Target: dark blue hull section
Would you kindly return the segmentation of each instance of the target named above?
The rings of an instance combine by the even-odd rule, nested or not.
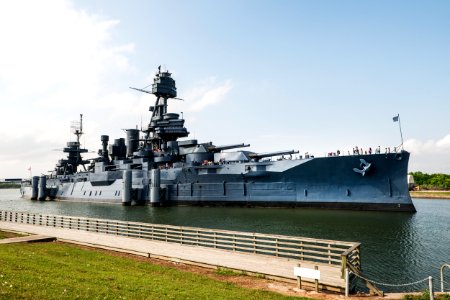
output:
[[[161,169],[161,199],[151,205],[185,205],[267,207],[309,207],[313,208],[416,212],[408,191],[407,176],[409,153],[405,151],[399,153],[352,156],[343,156],[267,162],[250,162]],[[108,171],[100,174],[92,173],[79,174],[78,177],[47,179],[47,193],[50,199],[66,201],[132,204],[123,200],[124,184],[121,171],[115,172]],[[150,181],[146,170],[132,170],[133,204],[149,204]],[[21,191],[24,197],[30,198],[32,189],[30,185],[23,185]],[[105,178],[109,179],[105,184]]]
[[[284,207],[309,207],[339,209],[372,210],[405,211],[415,212],[415,209],[410,197],[407,184],[407,169],[409,157],[409,152],[387,154],[315,158],[281,172],[258,172],[243,174],[216,174],[200,175],[196,172],[185,170],[178,177],[178,184],[168,184],[168,203],[179,205],[230,205]],[[361,160],[371,164],[364,176],[353,169],[362,170]]]

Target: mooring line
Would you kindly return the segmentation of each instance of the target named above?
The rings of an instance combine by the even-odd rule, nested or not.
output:
[[[356,274],[352,272],[353,274],[362,279],[377,285],[387,286],[396,287],[406,286],[413,285],[429,280],[429,278],[427,277],[421,280],[416,281],[416,282],[401,284],[394,284],[378,282],[373,280],[369,280],[369,279],[362,276],[358,274]]]

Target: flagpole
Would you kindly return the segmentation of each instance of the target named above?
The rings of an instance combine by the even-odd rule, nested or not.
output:
[[[399,127],[401,138],[401,147],[403,151],[403,139],[401,127],[400,117],[398,113],[398,119]]]

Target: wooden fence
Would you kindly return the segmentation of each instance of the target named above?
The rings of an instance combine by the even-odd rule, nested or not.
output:
[[[22,223],[26,224],[87,231],[124,236],[149,240],[162,241],[186,245],[206,247],[248,253],[281,257],[341,267],[343,279],[348,264],[359,270],[360,266],[360,243],[316,239],[281,235],[264,234],[212,229],[145,223],[68,216],[48,215],[24,212],[17,212],[0,210],[0,221]]]

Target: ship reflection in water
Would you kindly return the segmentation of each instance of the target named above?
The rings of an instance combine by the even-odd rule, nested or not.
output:
[[[49,214],[79,216],[176,225],[267,233],[362,242],[362,264],[364,273],[372,279],[378,281],[396,283],[405,283],[419,280],[431,275],[438,284],[439,268],[443,263],[450,263],[450,206],[450,200],[413,200],[417,210],[416,214],[385,212],[342,211],[318,209],[280,209],[224,207],[198,207],[180,206],[155,208],[150,206],[140,207],[85,203],[47,201],[43,202],[21,199],[18,190],[0,190],[0,209]],[[425,283],[422,285],[409,287],[414,290],[423,290],[427,288]],[[386,291],[400,291],[406,288],[395,289],[387,287],[381,287]],[[445,281],[450,282],[450,275],[447,273]]]

